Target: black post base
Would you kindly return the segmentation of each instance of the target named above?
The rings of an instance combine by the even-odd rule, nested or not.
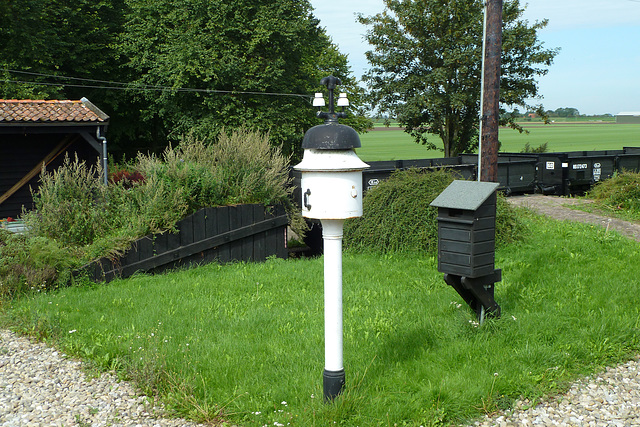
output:
[[[345,385],[345,370],[335,371],[329,371],[325,369],[323,372],[323,384],[324,398],[325,402],[329,402],[334,400],[342,391]]]

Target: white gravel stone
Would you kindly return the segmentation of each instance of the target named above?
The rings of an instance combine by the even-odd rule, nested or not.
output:
[[[575,383],[567,393],[526,409],[530,401],[516,402],[514,410],[489,416],[475,422],[473,426],[487,427],[501,425],[512,427],[529,425],[538,426],[549,426],[572,427],[584,426],[605,427],[611,426],[630,427],[640,427],[640,374],[639,367],[640,359],[636,359],[613,368],[608,368],[602,373],[594,378],[586,378]]]
[[[33,426],[74,426],[78,425],[100,427],[105,426],[174,427],[199,425],[182,419],[162,419],[162,407],[153,404],[153,399],[138,395],[131,384],[119,380],[112,374],[103,374],[98,378],[87,378],[82,370],[81,362],[69,359],[63,354],[40,343],[35,343],[4,330],[0,330],[0,426],[14,427]]]

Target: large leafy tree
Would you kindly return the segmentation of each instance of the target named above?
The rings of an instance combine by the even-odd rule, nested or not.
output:
[[[24,99],[77,99],[87,97],[111,117],[108,136],[111,148],[117,144],[111,144],[123,135],[135,135],[135,120],[130,119],[136,110],[128,96],[120,90],[104,89],[107,81],[124,81],[122,62],[114,49],[117,38],[121,32],[126,7],[125,0],[0,0],[0,97]]]
[[[364,77],[370,89],[371,102],[378,110],[391,113],[414,139],[432,149],[439,149],[437,136],[443,140],[445,156],[454,156],[460,153],[472,151],[477,145],[480,99],[483,22],[483,2],[479,0],[385,0],[385,10],[374,16],[360,16],[358,21],[370,27],[365,38],[375,49],[366,53],[372,67]],[[503,106],[521,106],[530,109],[525,100],[538,97],[537,77],[545,74],[558,51],[544,48],[536,33],[547,25],[546,20],[530,24],[522,18],[523,9],[518,0],[504,0],[500,101]],[[503,123],[518,127],[510,116],[503,114]]]
[[[317,122],[308,96],[319,90],[319,80],[330,73],[335,74],[355,90],[357,86],[349,77],[346,56],[340,53],[313,16],[308,1],[292,0],[129,0],[130,9],[119,45],[120,52],[127,57],[136,83],[142,88],[159,88],[137,92],[140,99],[144,100],[143,119],[159,135],[170,140],[190,131],[205,138],[220,131],[222,127],[237,127],[242,125],[269,132],[272,138],[281,144],[285,153],[297,153],[304,131]],[[184,92],[181,88],[197,89]]]
[[[314,92],[322,89],[318,82],[328,74],[340,76],[355,105],[363,92],[350,74],[345,55],[341,54],[314,17],[308,0],[285,0],[276,2],[256,0],[1,0],[0,5],[0,98],[76,99],[86,96],[112,117],[108,133],[110,151],[118,156],[122,153],[133,154],[137,151],[160,151],[171,141],[178,141],[183,134],[193,132],[205,138],[222,130],[243,126],[270,132],[272,141],[283,146],[285,153],[298,153],[304,131],[318,122],[310,102]],[[365,129],[367,123],[362,114],[351,115],[349,124],[360,130]]]
[[[98,79],[115,78],[119,64],[115,61],[112,46],[121,27],[121,15],[125,0],[5,0],[0,3],[0,74],[4,80],[0,86],[0,96],[56,98],[73,96],[79,90],[74,85],[80,82],[61,78],[55,79],[48,76],[69,76]]]

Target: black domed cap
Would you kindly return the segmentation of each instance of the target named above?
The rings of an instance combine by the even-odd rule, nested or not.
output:
[[[336,123],[329,123],[315,126],[308,130],[305,134],[302,145],[303,150],[304,149],[336,150],[357,148],[361,147],[361,144],[358,133],[352,128],[348,126]]]

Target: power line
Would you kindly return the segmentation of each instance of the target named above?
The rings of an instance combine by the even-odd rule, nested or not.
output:
[[[4,82],[9,83],[30,84],[44,86],[55,86],[96,89],[113,90],[161,91],[166,91],[188,93],[203,93],[220,94],[243,95],[280,96],[298,97],[310,101],[314,98],[310,95],[289,93],[246,91],[188,88],[177,88],[165,86],[158,86],[110,81],[64,76],[22,71],[19,70],[5,69],[8,73],[22,74],[50,78],[69,80],[73,80],[110,85],[106,86],[65,83],[36,82],[32,81],[14,80],[4,79]]]

